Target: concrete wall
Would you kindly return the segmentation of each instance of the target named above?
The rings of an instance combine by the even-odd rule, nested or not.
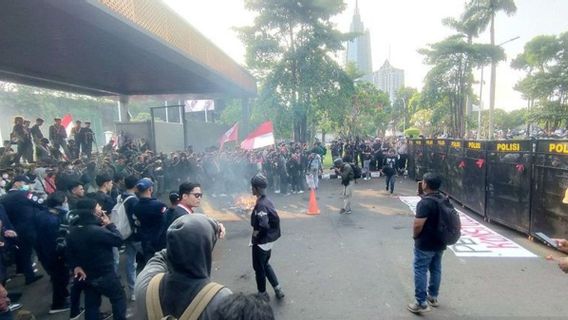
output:
[[[168,123],[159,121],[155,121],[154,125],[155,131],[156,151],[161,152],[168,153],[176,151],[184,150],[184,134],[183,125],[178,123]]]
[[[203,151],[207,148],[214,146],[219,146],[219,138],[231,127],[226,125],[217,123],[208,123],[197,121],[186,120],[186,131],[188,144],[193,146],[193,150],[197,152]]]
[[[151,148],[153,149],[153,141],[151,131],[151,121],[142,121],[140,122],[115,122],[116,133],[119,134],[123,132],[131,139],[137,140],[141,138],[145,138],[149,143]]]

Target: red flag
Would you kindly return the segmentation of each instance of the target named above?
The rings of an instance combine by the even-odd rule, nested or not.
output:
[[[238,137],[238,122],[237,122],[226,132],[223,135],[220,139],[220,147],[222,150],[224,143],[231,141],[237,141]]]
[[[241,148],[246,150],[250,150],[260,148],[271,145],[274,145],[275,141],[274,142],[273,127],[271,120],[263,123],[254,131],[247,136],[241,143]]]
[[[68,136],[70,136],[71,130],[73,126],[73,120],[71,115],[70,114],[66,114],[61,120],[61,124],[65,129]]]

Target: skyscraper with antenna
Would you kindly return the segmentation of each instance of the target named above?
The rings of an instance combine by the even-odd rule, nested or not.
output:
[[[359,10],[358,1],[356,0],[355,10],[350,27],[350,32],[359,34],[357,37],[347,43],[346,54],[346,59],[345,63],[353,62],[361,73],[365,76],[371,74],[373,70],[372,67],[372,62],[370,38],[370,31],[366,29],[362,21]]]

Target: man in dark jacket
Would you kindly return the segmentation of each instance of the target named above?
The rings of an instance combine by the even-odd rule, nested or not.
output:
[[[267,198],[265,191],[268,185],[267,179],[263,176],[258,174],[251,179],[252,194],[258,198],[255,206],[251,215],[251,225],[253,228],[253,232],[251,240],[252,250],[252,259],[253,267],[255,271],[257,287],[259,296],[269,301],[268,293],[266,291],[266,280],[267,278],[274,289],[277,300],[281,299],[285,296],[278,281],[277,277],[269,262],[271,256],[272,248],[276,240],[280,238],[281,234],[279,217],[272,201]]]
[[[139,201],[135,193],[136,191],[136,185],[139,180],[137,176],[132,175],[125,178],[125,183],[126,191],[120,195],[120,199],[123,203],[130,225],[132,233],[125,241],[126,249],[126,257],[125,264],[128,291],[130,299],[134,301],[134,286],[136,278],[136,270],[137,268],[136,257],[138,253],[143,254],[138,231],[140,224],[134,214],[134,208]]]
[[[113,248],[122,246],[122,238],[119,232],[105,213],[101,215],[100,219],[89,210],[77,210],[78,217],[71,229],[67,239],[67,259],[76,279],[85,282],[85,320],[99,320],[99,310],[102,295],[107,296],[111,302],[114,319],[126,319],[126,297],[119,278],[115,270],[113,254]]]
[[[337,173],[341,176],[342,184],[344,188],[343,194],[344,204],[343,208],[340,210],[340,214],[351,214],[352,212],[351,207],[352,189],[354,178],[354,174],[352,166],[347,162],[345,162],[339,158],[334,161],[334,165]]]
[[[85,190],[83,185],[77,180],[69,183],[67,195],[68,205],[69,205],[69,209],[72,210],[76,209],[77,202],[83,198],[85,194]]]
[[[159,302],[164,314],[179,318],[201,289],[211,281],[212,252],[221,232],[218,223],[202,214],[186,214],[173,222],[167,233],[167,250],[160,251],[149,261],[143,271],[138,275],[135,287],[136,301],[136,310],[135,319],[148,320],[147,307],[147,289],[152,278],[161,273],[165,273],[159,285]],[[216,313],[221,302],[232,293],[229,289],[223,288],[214,296],[198,319],[203,320],[211,320],[218,319]]]
[[[16,252],[16,258],[17,270],[25,275],[26,280],[26,284],[30,284],[40,279],[43,276],[34,274],[31,257],[36,238],[36,230],[34,224],[34,217],[43,207],[41,204],[42,200],[30,193],[28,184],[31,182],[27,176],[22,175],[14,178],[12,182],[12,187],[7,194],[0,198],[0,202],[4,207],[8,216],[18,235],[17,242],[19,248]]]
[[[49,314],[54,314],[64,312],[70,309],[67,300],[69,294],[67,287],[69,283],[69,273],[65,263],[64,248],[59,240],[62,235],[62,228],[68,224],[66,217],[68,212],[65,207],[66,201],[66,195],[63,191],[58,191],[49,195],[46,201],[47,209],[40,211],[35,218],[35,222],[38,232],[38,239],[36,243],[36,249],[39,260],[46,271],[50,275],[50,279],[52,284],[52,305]]]
[[[153,189],[153,182],[147,178],[143,178],[135,185],[139,193],[139,202],[133,206],[133,213],[140,223],[139,233],[145,262],[149,260],[160,247],[160,232],[163,228],[165,212],[168,210],[167,205],[152,197]]]
[[[115,199],[113,199],[110,195],[113,185],[113,179],[108,175],[106,174],[96,175],[95,181],[99,189],[95,194],[95,198],[107,215],[110,215],[114,206],[116,205]]]

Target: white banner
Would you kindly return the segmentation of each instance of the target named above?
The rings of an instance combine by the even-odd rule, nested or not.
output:
[[[471,218],[462,212],[458,210],[461,222],[461,237],[456,244],[448,247],[459,257],[538,257],[509,239],[501,235],[482,224]],[[416,207],[421,198],[417,196],[412,196],[408,197],[398,197],[404,203],[416,214]]]
[[[185,112],[202,112],[206,110],[214,110],[215,108],[214,104],[214,100],[186,100],[185,103]]]

